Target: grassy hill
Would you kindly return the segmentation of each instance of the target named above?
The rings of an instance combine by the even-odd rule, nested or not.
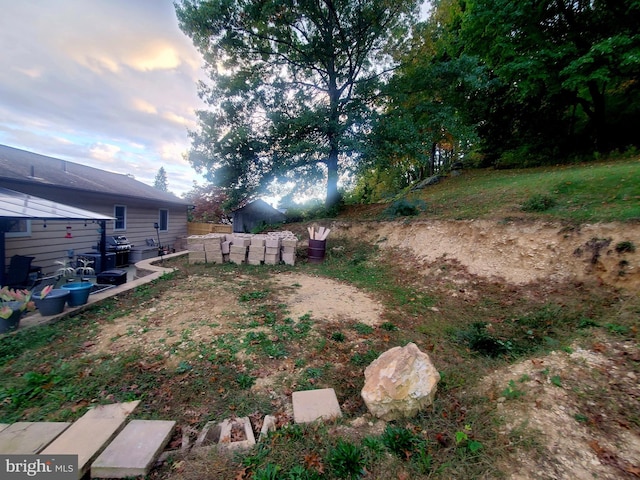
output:
[[[640,159],[636,158],[611,161],[530,169],[502,170],[465,170],[460,176],[447,176],[437,184],[418,191],[406,191],[398,202],[404,202],[418,207],[421,216],[443,219],[503,218],[522,217],[583,223],[619,221],[624,222],[640,220]],[[394,215],[393,202],[383,204],[349,206],[342,215],[352,219],[379,219]]]

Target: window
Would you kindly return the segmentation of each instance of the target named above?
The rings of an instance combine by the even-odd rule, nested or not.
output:
[[[167,231],[168,229],[168,215],[169,213],[167,209],[160,209],[159,212],[159,230],[162,231]]]
[[[31,236],[31,220],[23,219],[17,220],[9,221],[8,229],[5,234],[7,238],[18,237],[27,237]]]
[[[126,206],[118,205],[114,205],[114,217],[116,218],[114,228],[114,230],[126,230]]]

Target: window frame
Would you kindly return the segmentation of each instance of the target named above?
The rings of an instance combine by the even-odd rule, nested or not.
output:
[[[5,232],[5,238],[23,238],[32,236],[32,221],[29,219],[19,219],[18,222],[25,222],[25,230],[21,230]]]
[[[127,209],[126,205],[115,204],[114,207],[114,218],[115,216],[113,231],[126,231],[127,225]],[[118,227],[120,221],[117,212],[119,208],[123,208],[122,222],[122,226]]]
[[[169,229],[169,210],[165,208],[160,208],[158,214],[158,219],[159,231],[162,232],[167,232]],[[164,223],[163,220],[163,211],[164,213]]]

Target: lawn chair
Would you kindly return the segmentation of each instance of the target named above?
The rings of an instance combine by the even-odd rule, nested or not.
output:
[[[8,271],[5,276],[5,286],[12,288],[31,288],[35,284],[34,279],[30,276],[31,270],[31,264],[35,257],[31,257],[18,255],[14,255],[11,259]]]

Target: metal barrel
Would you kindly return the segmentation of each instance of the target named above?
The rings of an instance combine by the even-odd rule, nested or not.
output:
[[[308,256],[308,262],[318,264],[323,262],[325,257],[326,245],[326,240],[319,240],[309,239]]]

